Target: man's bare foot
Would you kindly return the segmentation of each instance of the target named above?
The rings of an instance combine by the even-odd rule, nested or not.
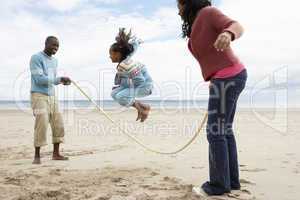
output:
[[[36,165],[41,164],[41,159],[39,158],[34,158],[33,162],[31,163],[34,164],[38,164]]]
[[[61,155],[53,155],[52,160],[61,160],[62,161],[69,160],[69,158]]]

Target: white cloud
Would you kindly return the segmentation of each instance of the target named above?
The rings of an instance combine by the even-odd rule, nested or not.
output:
[[[81,0],[62,0],[64,1],[60,0],[47,0],[47,5],[48,5],[54,9],[55,9],[59,11],[67,11],[73,9],[79,4]]]
[[[266,0],[262,1],[258,0],[247,1],[237,0],[225,0],[221,8],[225,13],[239,20],[245,28],[245,35],[240,39],[242,40],[236,42],[235,47],[236,51],[247,66],[252,81],[259,80],[260,78],[269,74],[273,71],[284,66],[288,66],[291,72],[300,74],[300,70],[295,67],[300,61],[298,54],[300,51],[300,47],[296,44],[300,42],[297,39],[300,34],[300,28],[296,25],[300,23],[300,16],[297,14],[300,3],[297,1],[290,0],[282,1]]]
[[[81,7],[84,6],[85,4],[94,3],[100,3],[104,4],[109,5],[120,3],[121,0],[95,0],[91,1],[85,0],[46,0],[46,4],[43,3],[45,2],[39,3],[42,4],[44,6],[49,6],[53,9],[62,12],[69,11],[79,7],[80,5]]]

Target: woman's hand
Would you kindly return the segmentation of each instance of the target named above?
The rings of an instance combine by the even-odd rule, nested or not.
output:
[[[224,32],[220,34],[217,39],[215,43],[214,42],[214,46],[217,50],[218,51],[223,51],[227,49],[229,47],[232,40],[232,34],[228,32]]]

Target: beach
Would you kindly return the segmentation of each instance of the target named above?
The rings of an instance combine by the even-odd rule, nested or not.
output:
[[[16,110],[0,110],[0,199],[7,200],[52,200],[56,199],[121,200],[191,200],[201,199],[192,194],[192,186],[197,186],[208,180],[208,145],[204,128],[199,137],[185,150],[175,155],[161,155],[149,152],[138,145],[121,132],[116,125],[112,123],[96,110],[67,110],[63,111],[66,133],[65,142],[62,146],[62,153],[71,159],[68,161],[51,161],[52,150],[50,126],[48,134],[48,145],[42,148],[42,165],[32,165],[33,155],[33,133],[34,119],[30,110],[23,111]],[[242,191],[219,197],[210,197],[205,199],[241,199],[278,200],[300,200],[300,153],[299,149],[300,141],[300,109],[256,109],[244,108],[237,111],[234,129],[238,145],[240,166],[240,177],[242,185]],[[154,109],[144,124],[135,122],[136,114],[133,109],[120,111],[114,110],[107,110],[107,112],[117,124],[151,148],[166,152],[177,150],[191,139],[204,116],[205,110],[187,109]]]

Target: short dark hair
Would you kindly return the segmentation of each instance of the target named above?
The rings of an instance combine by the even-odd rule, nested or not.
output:
[[[178,3],[184,6],[183,16],[182,17],[183,21],[182,28],[182,36],[183,38],[190,37],[191,32],[192,30],[192,26],[196,17],[198,13],[201,9],[211,5],[211,0],[177,0]]]
[[[53,39],[58,40],[58,38],[54,36],[48,36],[45,41],[45,45],[46,44],[51,40]]]
[[[133,46],[133,45],[129,43],[129,40],[132,39],[132,35],[131,30],[127,33],[125,32],[125,28],[121,28],[120,27],[119,32],[115,39],[117,41],[110,46],[111,50],[115,52],[119,52],[120,53],[122,57],[121,56],[121,61],[122,61],[127,58],[127,56],[131,54],[134,51]]]

